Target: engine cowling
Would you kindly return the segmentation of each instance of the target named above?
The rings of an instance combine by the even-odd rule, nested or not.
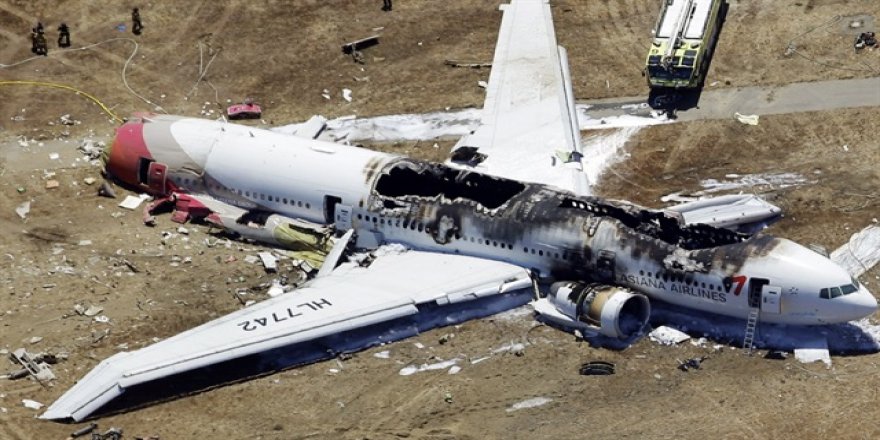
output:
[[[623,339],[627,339],[641,331],[647,323],[650,315],[650,304],[647,297],[620,287],[597,284],[589,284],[568,281],[551,284],[550,293],[547,298],[557,311],[576,322],[597,329],[602,335]]]

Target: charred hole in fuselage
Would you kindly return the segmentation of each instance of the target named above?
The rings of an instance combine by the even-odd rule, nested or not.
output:
[[[400,197],[411,196],[432,198],[441,195],[451,200],[462,198],[474,201],[489,209],[496,209],[525,189],[525,185],[519,182],[451,168],[437,164],[426,164],[421,166],[407,162],[400,162],[393,165],[379,177],[375,189],[378,194],[388,197]]]
[[[625,226],[639,233],[688,250],[707,248],[743,242],[750,236],[725,229],[703,224],[682,225],[678,219],[662,212],[640,209],[626,209],[602,202],[598,199],[588,198],[579,199],[568,197],[562,200],[559,207],[584,211],[594,216],[602,216],[617,219]]]

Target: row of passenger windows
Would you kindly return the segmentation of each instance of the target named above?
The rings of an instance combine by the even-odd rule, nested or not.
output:
[[[387,220],[381,217],[357,214],[357,220],[371,221],[375,224],[392,226],[407,229],[416,230],[420,232],[427,232],[429,228],[420,223],[397,219],[392,222],[392,220]],[[497,247],[504,249],[513,250],[514,248],[513,244],[500,242],[493,240],[483,239],[482,237],[464,236],[456,231],[455,238],[457,239],[488,246]],[[576,258],[574,254],[566,252],[561,253],[546,251],[539,249],[524,247],[522,252],[529,254],[552,257],[558,259],[568,260],[572,261]]]
[[[699,282],[695,280],[689,275],[685,275],[678,273],[660,272],[654,273],[641,270],[639,272],[640,276],[646,276],[649,278],[661,279],[666,282],[672,281],[682,283],[696,287],[708,288],[710,290],[716,290],[720,292],[723,291],[722,287],[711,283],[707,284],[706,282]]]
[[[261,193],[242,190],[229,188],[223,186],[215,183],[211,183],[207,185],[207,187],[216,191],[227,190],[244,197],[279,203],[291,206],[304,207],[310,210],[310,203]],[[186,178],[185,177],[181,179],[184,185],[190,185],[201,184],[201,180]]]

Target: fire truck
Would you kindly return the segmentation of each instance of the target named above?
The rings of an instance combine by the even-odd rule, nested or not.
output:
[[[654,37],[646,60],[645,75],[651,88],[692,89],[702,86],[708,66],[708,60],[714,48],[720,24],[720,13],[724,0],[665,0],[660,15],[653,33]]]

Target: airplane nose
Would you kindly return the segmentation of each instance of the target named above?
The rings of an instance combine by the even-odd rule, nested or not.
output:
[[[138,175],[142,159],[153,159],[145,142],[143,132],[144,126],[141,121],[130,121],[119,127],[116,131],[116,135],[112,143],[104,152],[105,169],[110,174],[125,183],[137,186],[140,182]]]
[[[867,290],[864,286],[860,286],[859,292],[852,298],[855,306],[866,316],[874,315],[878,308],[878,304],[877,300],[871,292]]]

